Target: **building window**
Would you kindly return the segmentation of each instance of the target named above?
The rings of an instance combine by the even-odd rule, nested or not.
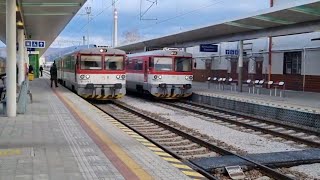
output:
[[[284,61],[283,74],[301,74],[301,59],[302,55],[301,51],[297,52],[285,52],[284,55]]]

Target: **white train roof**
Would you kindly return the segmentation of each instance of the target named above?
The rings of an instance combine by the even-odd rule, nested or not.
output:
[[[128,57],[147,56],[179,56],[192,57],[192,55],[193,54],[182,51],[168,50],[156,50],[154,51],[150,51],[138,53],[130,54],[128,54]],[[177,53],[173,55],[172,53]]]
[[[87,54],[85,53],[91,54],[89,53],[96,54],[102,53],[100,52],[102,51],[107,54],[117,54],[124,55],[127,53],[124,51],[119,49],[109,48],[102,48],[98,47],[96,48],[82,49],[74,52],[79,53],[83,53]]]

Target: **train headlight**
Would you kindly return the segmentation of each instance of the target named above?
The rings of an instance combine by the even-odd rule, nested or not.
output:
[[[193,76],[192,75],[190,76],[185,76],[185,79],[191,81],[193,80]]]
[[[116,75],[116,78],[119,79],[122,77],[120,75]]]
[[[154,77],[153,77],[155,80],[160,79],[162,79],[162,75],[154,75]]]
[[[80,79],[83,80],[85,77],[85,75],[80,75]]]
[[[85,75],[85,79],[89,79],[90,77],[90,75]]]
[[[121,79],[125,79],[126,77],[126,75],[121,75]]]

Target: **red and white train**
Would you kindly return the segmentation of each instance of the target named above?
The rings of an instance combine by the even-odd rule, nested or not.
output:
[[[125,84],[125,79],[126,79],[124,63],[126,58],[126,53],[121,50],[109,48],[91,48],[87,49],[84,49],[71,53],[59,58],[56,62],[58,70],[58,81],[65,86],[71,89],[79,95],[85,98],[92,99],[99,99],[104,100],[111,99],[115,99],[123,97],[126,93]]]
[[[175,99],[187,97],[192,94],[192,82],[193,78],[192,69],[192,54],[183,51],[173,50],[158,50],[154,51],[150,51],[141,53],[132,54],[128,54],[128,58],[126,61],[126,74],[127,72],[126,86],[128,91],[135,91],[141,93],[145,93],[150,94],[156,98],[167,99]]]

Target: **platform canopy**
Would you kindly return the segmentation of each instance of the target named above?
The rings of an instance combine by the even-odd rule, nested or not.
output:
[[[291,3],[248,14],[248,15],[218,22],[211,25],[194,29],[179,33],[169,35],[120,46],[118,48],[127,51],[135,51],[142,50],[146,47],[188,47],[201,44],[202,43],[217,43],[252,39],[270,36],[280,36],[312,32],[320,30],[320,0],[301,0],[299,1],[292,1]]]
[[[83,5],[87,0],[17,0],[17,28],[24,28],[27,39],[34,40],[42,40],[46,42],[46,48],[42,49],[37,49],[40,51],[40,55],[42,55],[46,49],[50,46],[55,39],[70,21]],[[0,0],[0,40],[6,43],[6,0]]]

